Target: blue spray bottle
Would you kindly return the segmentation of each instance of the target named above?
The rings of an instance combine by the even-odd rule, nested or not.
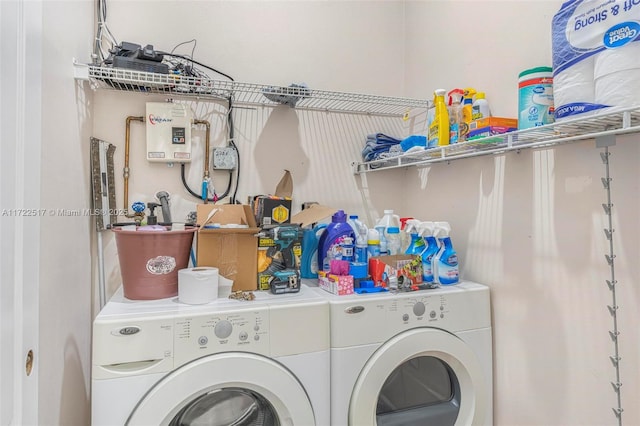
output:
[[[451,240],[449,235],[451,228],[448,222],[436,222],[436,234],[441,246],[434,260],[434,277],[441,285],[449,285],[459,283],[459,271],[457,254],[453,248]]]
[[[426,247],[422,253],[423,277],[423,283],[434,283],[434,276],[432,263],[434,256],[438,253],[439,249],[438,243],[434,235],[435,223],[430,221],[420,223],[420,235],[424,240]]]
[[[407,221],[406,232],[410,234],[411,238],[411,241],[404,254],[415,255],[420,255],[425,248],[424,240],[419,236],[418,228],[420,221],[416,219],[412,219]]]

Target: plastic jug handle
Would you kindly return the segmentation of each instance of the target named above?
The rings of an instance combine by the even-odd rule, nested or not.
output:
[[[327,226],[326,222],[321,224],[317,224],[313,229],[313,232],[316,232],[323,228],[326,228]]]

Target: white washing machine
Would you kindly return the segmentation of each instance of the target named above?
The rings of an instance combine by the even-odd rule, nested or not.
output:
[[[336,296],[315,288],[330,302],[331,336],[331,426],[371,426],[400,425],[404,426],[491,425],[493,421],[492,406],[492,337],[489,290],[486,286],[469,282],[437,289],[395,294],[381,293],[362,295]]]
[[[329,424],[329,313],[327,301],[303,284],[299,293],[274,296],[267,292],[256,292],[256,301],[242,301],[223,299],[204,305],[183,305],[175,298],[150,301],[130,301],[124,298],[120,289],[97,316],[93,325],[92,392],[92,425],[99,425],[212,425],[267,425],[324,426]]]

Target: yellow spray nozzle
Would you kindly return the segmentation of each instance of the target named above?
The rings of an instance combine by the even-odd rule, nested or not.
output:
[[[464,97],[467,98],[471,98],[478,92],[473,88],[469,87],[464,89]]]

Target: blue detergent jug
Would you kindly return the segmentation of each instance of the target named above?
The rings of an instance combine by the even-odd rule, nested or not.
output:
[[[300,272],[302,278],[317,278],[318,267],[317,256],[319,237],[328,224],[318,224],[312,229],[305,229],[303,232],[301,261]]]

